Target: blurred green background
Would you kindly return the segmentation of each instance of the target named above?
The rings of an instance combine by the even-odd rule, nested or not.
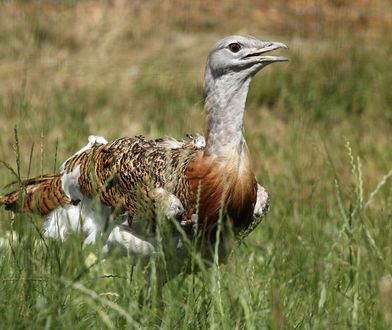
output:
[[[137,297],[150,294],[148,284],[134,273],[126,258],[105,261],[104,265],[88,268],[84,262],[91,249],[82,249],[77,238],[64,243],[48,242],[50,249],[42,246],[40,235],[41,219],[22,218],[12,222],[10,214],[0,209],[0,237],[4,238],[0,252],[0,311],[6,326],[64,328],[76,324],[76,328],[94,327],[233,328],[239,329],[264,328],[387,328],[392,326],[392,95],[392,3],[386,0],[364,1],[343,0],[245,1],[44,1],[0,1],[0,159],[16,168],[14,127],[19,137],[21,177],[54,171],[68,157],[87,143],[88,134],[101,135],[109,139],[140,134],[151,138],[163,136],[183,137],[187,132],[205,132],[202,91],[204,64],[209,50],[220,37],[232,34],[251,34],[261,39],[282,41],[289,45],[289,63],[271,65],[257,75],[251,85],[246,110],[245,133],[258,179],[270,193],[272,208],[266,219],[235,251],[224,266],[188,276],[177,277],[164,287],[164,306],[139,304]],[[22,221],[28,229],[15,239],[10,239],[10,224]],[[2,187],[15,178],[3,165],[0,169],[0,193],[7,192]]]

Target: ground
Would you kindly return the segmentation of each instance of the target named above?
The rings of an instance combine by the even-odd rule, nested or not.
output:
[[[0,211],[0,311],[4,328],[87,328],[250,328],[307,328],[338,329],[350,328],[383,329],[392,325],[392,177],[392,100],[390,89],[392,82],[392,43],[388,37],[392,31],[392,8],[389,1],[275,1],[268,4],[263,1],[178,1],[128,3],[124,1],[9,1],[0,3],[0,160],[11,166],[20,177],[55,171],[62,161],[86,144],[89,134],[101,135],[108,139],[142,134],[148,137],[172,136],[180,138],[189,132],[203,133],[206,125],[203,112],[202,81],[206,55],[214,42],[224,35],[237,33],[251,34],[263,39],[282,41],[289,45],[290,62],[271,65],[258,74],[251,85],[246,111],[245,132],[257,178],[270,192],[271,209],[267,217],[232,253],[223,265],[176,277],[163,288],[163,305],[157,297],[156,263],[151,261],[149,273],[141,265],[133,267],[126,257],[103,257],[97,247],[82,248],[82,239],[76,235],[63,243],[42,239],[42,220]],[[3,163],[0,169],[0,188],[16,178]]]

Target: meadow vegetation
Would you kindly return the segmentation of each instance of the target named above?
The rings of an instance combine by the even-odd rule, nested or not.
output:
[[[0,1],[0,159],[12,167],[22,178],[56,170],[61,162],[85,145],[89,134],[101,135],[108,139],[141,134],[151,138],[163,136],[183,137],[187,132],[202,133],[204,129],[202,82],[205,59],[211,45],[224,34],[244,33],[288,43],[290,62],[271,66],[259,73],[252,82],[246,110],[245,133],[258,179],[270,192],[271,208],[267,218],[240,244],[236,245],[225,264],[174,277],[163,289],[163,304],[158,300],[156,273],[160,271],[159,257],[147,266],[133,266],[127,257],[101,255],[99,246],[83,248],[80,235],[73,235],[65,243],[42,238],[42,220],[28,215],[15,215],[0,209],[0,328],[98,328],[233,329],[291,328],[328,329],[384,329],[392,327],[392,95],[392,41],[388,37],[392,31],[392,5],[387,1],[374,1],[371,6],[365,1],[340,0],[276,2],[267,5],[262,1],[178,1],[112,2],[56,1]],[[0,169],[0,193],[6,192],[4,185],[16,179],[3,163]]]

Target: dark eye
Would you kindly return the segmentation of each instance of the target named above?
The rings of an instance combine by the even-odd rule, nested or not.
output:
[[[232,43],[228,45],[228,49],[229,48],[231,52],[236,53],[240,51],[241,47],[241,45],[237,43]]]

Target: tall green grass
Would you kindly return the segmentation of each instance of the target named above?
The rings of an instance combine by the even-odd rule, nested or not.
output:
[[[0,158],[17,169],[16,158],[21,177],[49,172],[86,143],[88,134],[102,135],[108,139],[139,134],[154,137],[166,135],[181,137],[187,132],[203,132],[205,120],[202,111],[202,76],[207,49],[222,35],[233,33],[236,26],[248,26],[250,33],[266,39],[285,41],[290,47],[290,63],[269,66],[257,75],[251,85],[246,112],[245,133],[258,179],[269,191],[272,206],[268,216],[241,244],[237,245],[224,263],[176,276],[163,287],[163,300],[159,299],[159,275],[175,263],[176,256],[160,254],[149,263],[133,266],[129,258],[116,255],[102,256],[100,244],[82,249],[83,239],[77,233],[62,243],[42,238],[42,219],[26,215],[15,215],[0,209],[0,316],[2,328],[185,328],[232,328],[387,329],[392,325],[392,248],[391,129],[391,44],[383,37],[373,38],[355,37],[352,30],[326,39],[324,35],[310,38],[294,34],[268,36],[256,20],[240,18],[223,26],[207,25],[214,17],[202,17],[192,22],[193,14],[157,22],[154,29],[154,14],[142,6],[139,21],[145,20],[145,26],[110,12],[110,6],[103,5],[102,17],[73,12],[74,4],[57,11],[40,12],[38,4],[32,12],[21,5],[24,16],[2,16],[0,23],[0,79]],[[15,179],[8,169],[0,167],[0,193],[5,192],[4,185]],[[14,127],[18,130],[19,144],[15,148]],[[194,251],[193,262],[197,264],[201,256]]]
[[[335,188],[335,208],[326,210],[323,200],[313,201],[305,200],[301,209],[277,199],[270,215],[241,245],[235,245],[226,264],[203,267],[196,272],[179,274],[164,286],[162,303],[157,295],[160,283],[159,274],[164,273],[179,260],[177,255],[157,255],[148,263],[133,265],[128,257],[105,256],[100,253],[100,245],[82,248],[83,237],[71,235],[64,243],[43,238],[35,219],[23,214],[14,224],[16,228],[1,241],[1,313],[3,328],[70,328],[100,327],[109,328],[127,327],[194,328],[294,328],[381,328],[386,327],[387,306],[381,305],[380,296],[387,293],[379,291],[380,279],[392,285],[387,275],[390,271],[390,233],[387,229],[391,220],[391,211],[387,210],[388,215],[376,211],[373,206],[392,175],[388,172],[368,194],[364,193],[361,161],[354,153],[350,144],[346,143],[347,166],[352,172],[349,198],[343,195],[341,178],[337,172],[331,175]],[[194,250],[196,265],[201,256]]]

